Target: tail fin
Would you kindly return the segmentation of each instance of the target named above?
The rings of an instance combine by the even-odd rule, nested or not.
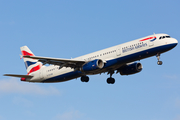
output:
[[[39,61],[34,59],[28,58],[24,58],[23,57],[24,61],[28,75],[32,73],[33,72],[40,70],[41,66],[42,68],[42,63],[41,62],[37,62]],[[31,56],[35,56],[32,52],[27,46],[24,46],[20,48],[21,50],[22,55],[24,56],[28,55]]]

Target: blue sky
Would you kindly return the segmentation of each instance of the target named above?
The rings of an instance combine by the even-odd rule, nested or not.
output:
[[[12,1],[0,0],[0,42],[1,60],[0,64],[1,68],[0,73],[0,120],[10,120],[14,119],[23,120],[37,120],[41,119],[46,120],[105,120],[116,119],[131,120],[180,120],[180,76],[179,67],[180,65],[179,46],[168,52],[161,55],[161,59],[163,62],[163,66],[158,66],[156,56],[140,61],[143,65],[143,71],[137,74],[129,76],[121,76],[118,74],[112,75],[116,80],[115,85],[107,85],[106,80],[109,76],[105,74],[100,75],[90,76],[90,81],[87,83],[82,83],[79,79],[61,83],[46,84],[40,83],[30,83],[22,82],[16,78],[7,77],[1,76],[6,73],[26,74],[25,67],[23,61],[19,59],[20,47],[26,45],[33,51],[35,55],[41,56],[61,58],[72,58],[102,49],[143,37],[155,33],[166,33],[180,41],[180,13],[179,0],[153,0],[149,1],[141,0],[128,0],[124,1],[114,0],[93,0],[89,1],[81,0],[56,0],[52,1],[38,0],[40,1],[33,0],[29,1],[21,0]]]

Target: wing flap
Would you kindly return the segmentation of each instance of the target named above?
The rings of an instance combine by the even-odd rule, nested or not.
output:
[[[13,77],[26,78],[30,78],[34,76],[29,75],[23,75],[11,74],[5,74],[2,76],[9,76]]]

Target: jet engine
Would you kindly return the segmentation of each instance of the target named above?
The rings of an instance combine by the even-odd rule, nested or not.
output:
[[[124,66],[117,70],[119,71],[121,75],[129,75],[137,73],[141,71],[142,69],[143,68],[141,63],[135,63],[137,62],[127,65]]]
[[[82,70],[85,71],[90,71],[103,68],[104,66],[104,62],[100,59],[96,59],[94,60],[89,62],[83,65]]]

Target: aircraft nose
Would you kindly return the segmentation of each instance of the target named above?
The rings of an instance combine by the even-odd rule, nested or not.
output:
[[[174,37],[171,41],[171,42],[173,49],[176,45],[177,47],[178,42]]]
[[[178,43],[178,42],[175,38],[173,41],[175,45],[175,47]]]

